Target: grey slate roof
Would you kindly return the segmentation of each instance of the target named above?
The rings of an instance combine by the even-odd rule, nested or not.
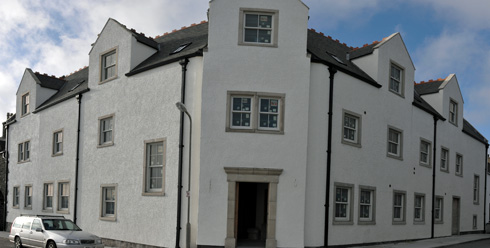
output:
[[[463,132],[474,138],[479,141],[487,145],[488,145],[488,141],[483,135],[478,132],[476,128],[475,128],[465,119],[463,119]]]
[[[426,83],[415,84],[415,90],[419,93],[417,94],[423,95],[436,93],[439,91],[439,87],[441,86],[444,81],[444,80],[440,81],[434,81]]]
[[[412,104],[417,107],[418,107],[423,110],[441,120],[447,120],[441,115],[429,104],[420,96],[416,90],[414,90],[414,100]]]
[[[357,58],[373,53],[374,49],[374,47],[379,43],[375,43],[350,51],[350,58],[353,59]]]
[[[207,46],[208,38],[208,22],[193,26],[156,38],[155,41],[160,45],[160,50],[141,63],[128,73],[125,75],[129,76],[148,70],[167,64],[175,62],[185,57],[187,58],[195,56],[202,55],[202,49]],[[179,47],[185,44],[190,44],[180,52],[172,54]]]
[[[38,81],[42,87],[51,89],[55,90],[59,90],[64,84],[64,80],[57,78],[53,76],[50,76],[46,74],[41,74],[37,72],[36,71],[35,75],[39,81]]]
[[[58,92],[51,97],[46,101],[39,106],[34,112],[40,111],[53,105],[68,99],[74,97],[79,94],[88,91],[88,67],[86,67],[68,76],[63,79],[58,79],[63,81],[63,85],[59,88]],[[46,78],[44,77],[40,77],[40,74],[35,74],[42,83]]]

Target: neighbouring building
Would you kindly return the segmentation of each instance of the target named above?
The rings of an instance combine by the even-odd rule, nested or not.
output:
[[[7,190],[6,178],[7,170],[6,165],[7,161],[6,154],[6,143],[5,124],[2,125],[2,129],[0,132],[1,136],[0,137],[0,230],[5,230],[6,218],[6,208],[7,198],[6,200]],[[9,116],[11,115],[7,114],[7,118],[11,117]]]
[[[486,223],[485,180],[488,141],[464,117],[464,102],[456,75],[452,74],[443,79],[414,83],[415,67],[399,32],[362,48],[352,48],[308,27],[309,9],[301,0],[211,0],[207,20],[152,39],[109,18],[89,53],[89,66],[67,76],[50,76],[26,69],[18,89],[16,114],[7,120],[8,142],[8,223],[21,214],[43,214],[62,215],[73,220],[85,230],[101,236],[109,246],[142,247],[215,247],[235,247],[242,244],[270,247],[318,247],[419,239],[482,232]],[[177,102],[185,103],[185,109],[176,107]]]

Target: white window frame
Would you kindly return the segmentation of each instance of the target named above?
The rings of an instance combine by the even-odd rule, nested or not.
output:
[[[53,211],[54,199],[54,183],[50,182],[46,183],[44,183],[43,188],[43,212],[51,212]],[[51,206],[48,206],[48,197],[52,198],[51,199]],[[51,188],[51,189],[48,188],[52,187]]]
[[[399,96],[404,97],[404,68],[401,66],[397,64],[392,61],[390,64],[389,78],[388,87],[389,91]],[[400,78],[398,78],[394,77],[392,72],[393,70],[393,68],[400,71]],[[392,86],[392,81],[396,83],[398,83],[398,91],[394,90]]]
[[[463,155],[458,153],[456,153],[455,166],[455,175],[463,177],[463,167],[464,163],[463,162]]]
[[[343,183],[339,183],[335,182],[334,185],[334,191],[333,204],[334,208],[332,212],[333,212],[333,224],[344,225],[353,225],[353,205],[354,185],[350,184]],[[345,216],[338,216],[337,209],[337,205],[345,205]],[[337,190],[346,190],[347,194],[346,198],[342,198],[339,200],[337,197]],[[342,191],[340,196],[342,197]]]
[[[432,153],[431,151],[432,143],[428,140],[421,138],[420,141],[420,146],[419,159],[420,165],[431,168]],[[425,160],[424,162],[424,158],[425,156]]]
[[[444,212],[444,197],[440,196],[436,196],[435,201],[435,218],[435,223],[438,224],[443,224]],[[439,214],[439,216],[436,215],[437,211]]]
[[[450,153],[449,149],[444,147],[441,147],[441,155],[440,166],[440,170],[444,172],[449,172]],[[445,164],[445,167],[443,167],[443,164]],[[444,155],[445,153],[445,157]]]
[[[393,205],[392,209],[393,213],[393,220],[392,224],[395,225],[402,225],[406,224],[406,192],[404,191],[394,190],[393,193]],[[397,218],[396,213],[395,209],[396,209],[399,208],[400,210],[400,216],[398,217]],[[401,196],[401,201],[400,203],[396,202],[397,198],[397,196]]]
[[[24,203],[24,209],[32,209],[33,199],[33,186],[30,184],[26,185],[25,186],[25,194]]]
[[[421,224],[425,223],[425,204],[426,206],[425,199],[425,194],[415,193],[414,200],[414,224]],[[420,205],[418,205],[418,199],[420,199]],[[419,216],[417,216],[417,209],[419,212]]]
[[[110,49],[100,55],[100,77],[99,84],[103,84],[104,83],[112,80],[116,78],[117,78],[118,72],[118,47],[117,47]],[[114,55],[114,64],[108,65],[106,65],[106,61],[105,58],[112,55]],[[114,67],[114,75],[110,76],[107,75],[107,69]]]
[[[58,130],[54,131],[53,136],[53,143],[52,152],[52,156],[59,156],[63,154],[63,129]]]
[[[115,127],[115,114],[110,114],[98,118],[98,146],[96,147],[100,148],[114,145],[114,139],[115,131],[114,133]],[[110,129],[104,129],[104,123],[108,120],[110,120],[111,124],[111,125]],[[104,139],[104,134],[110,132],[111,138],[112,139]]]
[[[342,126],[342,135],[341,140],[343,144],[347,144],[350,145],[361,148],[361,136],[362,120],[361,115],[355,113],[344,109],[343,111]],[[352,127],[351,123],[347,124],[346,122],[346,118],[349,118],[355,122],[355,127]],[[354,139],[350,139],[349,137],[345,137],[347,136],[349,131],[354,132]]]
[[[28,140],[18,144],[18,163],[30,162],[30,140]]]
[[[372,225],[376,224],[375,219],[376,221],[376,188],[374,187],[368,186],[364,186],[360,185],[359,188],[359,205],[358,224],[361,225]],[[369,207],[369,217],[364,217],[362,213],[363,206],[368,207]],[[369,198],[369,202],[363,201],[363,192],[369,192],[370,194]]]
[[[226,132],[236,132],[259,133],[280,134],[284,134],[284,124],[285,102],[285,94],[272,93],[254,92],[227,91],[227,98]],[[247,98],[251,100],[250,106],[251,110],[233,110],[233,100],[236,98]],[[236,126],[233,125],[233,113],[245,114],[250,113],[250,119],[249,117],[250,125],[248,126],[244,126],[240,125]],[[271,116],[276,116],[276,127],[260,127],[260,117],[262,113]],[[263,112],[261,109],[261,99],[267,100],[267,99],[276,101],[277,112]]]
[[[473,204],[475,205],[479,205],[480,199],[480,176],[475,174],[474,176],[473,189]]]
[[[103,184],[105,185],[101,185],[101,199],[100,214],[99,218],[102,220],[109,221],[116,221],[117,213],[117,184]],[[113,203],[114,205],[113,207],[114,213],[107,213],[107,203]],[[113,190],[114,199],[107,199],[107,190]]]
[[[239,21],[238,45],[253,46],[276,47],[278,47],[278,32],[279,12],[278,10],[264,9],[240,8]],[[245,29],[263,30],[269,32],[270,32],[271,41],[266,43],[267,42],[253,42],[245,41]],[[246,16],[251,14],[254,15],[258,15],[271,16],[271,27],[246,27]]]
[[[390,126],[388,126],[387,145],[387,156],[393,158],[401,160],[403,160],[403,131],[394,127]],[[393,140],[390,139],[390,134],[391,132],[396,133],[398,137],[398,141],[397,142]],[[390,150],[390,144],[393,144],[397,146],[397,153],[392,153]]]
[[[22,117],[30,113],[30,96],[29,91],[21,96],[21,117]]]
[[[70,183],[67,181],[59,181],[58,184],[57,204],[57,212],[60,213],[69,213],[70,201]],[[68,205],[67,207],[63,207],[63,199],[67,199]],[[67,190],[66,191],[63,189],[67,188]]]
[[[152,196],[150,195],[162,196],[165,194],[166,162],[166,150],[167,146],[166,142],[166,138],[157,139],[149,140],[144,141],[144,161],[143,165],[144,175],[143,186],[143,190],[142,195]],[[153,166],[150,164],[151,160],[150,158],[151,154],[151,145],[161,144],[163,150],[162,155],[161,161],[162,159],[162,165],[155,165]],[[156,168],[161,166],[162,172],[162,180],[161,184],[162,184],[161,188],[152,188],[150,183],[151,177],[150,179],[151,173],[151,168]]]
[[[458,126],[458,102],[451,98],[450,98],[449,102],[449,106],[448,121],[456,126]]]
[[[13,187],[12,202],[12,208],[18,209],[20,205],[20,186],[15,186]]]

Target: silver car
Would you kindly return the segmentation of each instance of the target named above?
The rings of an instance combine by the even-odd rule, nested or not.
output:
[[[70,220],[63,217],[53,216],[20,216],[15,219],[12,225],[9,237],[9,240],[14,243],[16,248],[27,247],[54,248],[59,247],[82,248],[103,248],[102,240],[98,237],[92,234],[83,231],[74,223]]]

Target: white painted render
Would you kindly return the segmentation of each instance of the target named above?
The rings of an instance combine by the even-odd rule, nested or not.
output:
[[[253,0],[212,0],[210,4],[208,45],[201,56],[189,58],[186,74],[185,104],[192,118],[191,189],[188,188],[190,119],[184,115],[183,169],[180,246],[185,247],[188,199],[190,199],[191,246],[225,246],[231,209],[236,206],[229,201],[230,195],[235,195],[224,167],[268,169],[282,169],[277,186],[277,201],[269,204],[269,212],[275,212],[277,218],[267,224],[274,228],[277,247],[324,247],[324,224],[328,223],[328,245],[343,245],[431,238],[432,171],[436,169],[436,195],[444,197],[443,222],[435,225],[435,237],[450,236],[452,229],[452,197],[460,198],[460,232],[483,231],[484,186],[486,149],[484,144],[463,132],[463,100],[456,77],[451,74],[438,93],[422,96],[445,120],[437,120],[437,139],[434,141],[434,117],[414,104],[414,66],[400,34],[394,34],[377,45],[371,53],[354,60],[355,64],[382,87],[376,87],[340,70],[334,75],[330,198],[326,199],[328,120],[330,76],[328,64],[312,62],[307,50],[308,7],[298,0],[267,1]],[[182,67],[177,61],[130,76],[125,75],[154,53],[154,49],[137,41],[130,31],[113,19],[109,19],[89,53],[89,91],[84,93],[81,100],[80,152],[78,186],[77,224],[85,230],[107,239],[161,247],[173,247],[176,243],[180,119],[181,113],[174,104],[181,101]],[[16,122],[9,125],[9,192],[15,186],[20,186],[20,208],[11,208],[12,195],[9,193],[8,222],[21,214],[62,214],[68,218],[74,219],[75,172],[78,107],[77,99],[71,98],[35,113],[32,111],[55,92],[40,86],[27,70],[18,89]],[[284,95],[284,133],[236,132],[226,129],[228,92],[268,93]],[[273,11],[278,17],[277,47],[238,44],[240,9]],[[145,140],[165,139],[164,195],[144,195]],[[351,218],[348,222],[334,221],[336,184],[352,185]],[[359,220],[359,194],[362,186],[376,189],[374,223],[366,224]],[[116,221],[101,220],[101,185],[117,185]],[[360,145],[351,145],[343,142],[343,112],[360,116]],[[101,83],[101,56],[114,48],[117,52],[117,76]],[[113,115],[113,145],[98,146],[99,118]],[[387,155],[388,127],[402,131],[402,156],[396,159]],[[405,219],[403,224],[393,222],[393,191],[406,192]],[[70,182],[70,207],[68,213],[58,213],[56,209],[59,182]],[[391,63],[403,69],[403,90],[401,96],[389,90]],[[43,183],[55,183],[54,210],[48,213],[42,209]],[[414,194],[424,194],[424,222],[414,222]],[[17,163],[17,144],[30,140],[30,161]],[[63,130],[63,155],[52,156],[53,132]],[[420,164],[420,140],[431,143],[429,166]],[[25,185],[33,185],[33,209],[24,209],[24,189]],[[21,96],[29,91],[31,99],[31,113],[21,117]],[[458,121],[456,126],[448,121],[450,98],[458,103]],[[440,171],[441,146],[449,149],[449,172]],[[480,176],[479,202],[473,203],[473,182],[475,174]],[[463,155],[463,176],[455,175],[456,154]],[[472,226],[473,215],[477,215],[477,229]],[[325,217],[325,204],[330,206]]]

